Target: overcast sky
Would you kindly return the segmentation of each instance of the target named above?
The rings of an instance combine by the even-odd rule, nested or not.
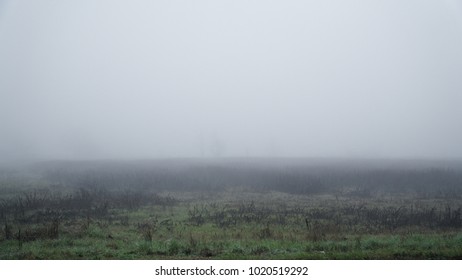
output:
[[[353,157],[462,158],[462,0],[303,1],[234,0],[186,1],[0,1],[0,156],[3,161],[18,159],[92,159],[219,156]]]

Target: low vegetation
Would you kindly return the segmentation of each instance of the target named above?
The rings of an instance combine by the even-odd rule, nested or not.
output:
[[[462,259],[462,164],[455,162],[387,162],[275,160],[241,160],[179,160],[140,162],[75,162],[43,163],[17,171],[9,170],[0,174],[0,259],[308,259]]]

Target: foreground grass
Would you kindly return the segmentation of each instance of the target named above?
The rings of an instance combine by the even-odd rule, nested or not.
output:
[[[353,237],[349,240],[336,241],[330,240],[311,242],[288,241],[278,240],[228,240],[208,242],[197,242],[192,244],[190,240],[184,240],[170,239],[162,241],[125,240],[121,239],[103,239],[91,237],[76,239],[64,237],[54,240],[39,240],[25,243],[19,248],[17,241],[3,241],[0,255],[1,259],[211,259],[352,259],[462,259],[462,234],[447,235],[379,236],[364,236],[360,239]]]
[[[65,219],[60,222],[58,235],[52,238],[38,238],[31,240],[22,240],[18,238],[0,239],[0,259],[462,259],[462,233],[452,230],[423,231],[419,228],[398,229],[392,232],[373,231],[366,233],[360,230],[364,225],[353,226],[349,231],[331,226],[332,221],[321,219],[308,229],[303,215],[287,215],[287,217],[265,216],[265,220],[252,219],[253,215],[258,215],[258,208],[267,209],[269,200],[272,207],[278,207],[279,199],[287,200],[286,196],[273,195],[269,197],[262,196],[255,203],[251,194],[252,201],[244,203],[234,201],[234,196],[229,194],[203,199],[199,204],[195,198],[189,199],[172,206],[148,206],[130,210],[124,209],[114,209],[103,218],[87,218]],[[216,215],[222,214],[220,206],[229,209],[231,214],[236,209],[241,209],[244,222],[221,226],[223,221],[216,221]],[[308,198],[316,209],[322,205],[331,202],[328,197]],[[20,224],[12,226],[14,232],[18,229],[33,229],[38,226],[32,223],[25,226]],[[296,207],[301,202],[294,199],[291,207]]]
[[[135,161],[50,162],[14,169],[0,170],[0,259],[462,259],[462,162],[357,161],[278,159],[227,159],[219,160],[199,159]]]

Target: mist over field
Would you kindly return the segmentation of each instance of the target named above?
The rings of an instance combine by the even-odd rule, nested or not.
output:
[[[457,0],[401,1],[254,1],[0,1],[0,161],[122,159],[211,157],[410,158],[462,158],[462,109],[462,2]]]
[[[178,0],[22,1],[0,0],[0,259],[158,259],[241,259],[252,260],[275,259],[357,259],[462,259],[462,0],[374,0],[282,1],[262,0],[184,1]]]

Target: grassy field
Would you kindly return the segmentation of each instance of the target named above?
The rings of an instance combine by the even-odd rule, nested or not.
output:
[[[20,169],[3,170],[0,179],[0,259],[462,259],[462,170],[459,163],[423,162],[368,162],[276,161],[269,162],[242,160],[200,161],[188,160],[141,162],[77,162],[44,163]]]

